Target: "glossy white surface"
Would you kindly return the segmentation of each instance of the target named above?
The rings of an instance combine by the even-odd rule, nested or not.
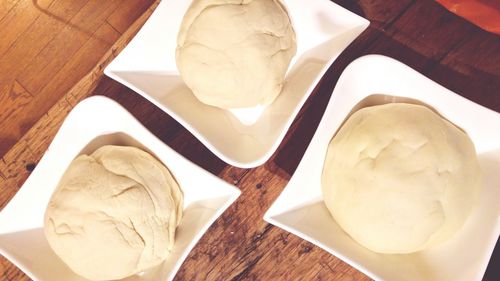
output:
[[[450,91],[396,60],[378,55],[368,55],[355,60],[346,68],[338,81],[319,126],[295,173],[281,194],[264,216],[265,220],[315,244],[345,261],[375,280],[447,280],[460,281],[481,280],[500,232],[500,159],[500,114],[476,104]],[[335,133],[349,114],[362,107],[399,101],[400,102],[423,103],[434,109],[445,118],[466,131],[474,142],[483,173],[483,184],[479,201],[462,230],[449,240],[433,248],[412,254],[391,255],[374,253],[359,245],[342,230],[331,216],[323,202],[321,190],[321,175],[328,144]]]
[[[328,68],[343,50],[369,25],[368,21],[327,0],[285,0],[297,37],[297,53],[292,62],[286,77],[286,84],[280,96],[270,105],[265,108],[230,111],[206,105],[197,100],[181,79],[175,63],[175,52],[177,35],[183,16],[192,1],[163,0],[140,31],[129,44],[105,70],[105,74],[132,89],[172,116],[221,159],[232,165],[240,167],[254,167],[262,164],[270,158],[282,140],[301,107]]]
[[[167,166],[179,184],[184,194],[184,216],[177,230],[174,248],[164,263],[152,270],[124,279],[128,280],[171,280],[190,251],[212,223],[233,203],[240,194],[239,190],[192,163],[164,144],[139,123],[135,118],[117,103],[107,98],[96,96],[80,102],[69,114],[46,152],[32,173],[15,196],[0,213],[0,253],[14,263],[34,280],[86,280],[74,273],[58,258],[48,245],[43,230],[43,217],[51,195],[70,162],[80,153],[90,153],[99,147],[106,144],[135,146],[145,150],[154,155]]]

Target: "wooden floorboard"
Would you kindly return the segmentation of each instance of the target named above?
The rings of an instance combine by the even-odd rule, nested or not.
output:
[[[0,1],[0,21],[1,23],[5,15],[7,15],[11,10],[20,0],[3,0],[5,1]]]
[[[4,56],[8,49],[12,47],[18,38],[23,35],[26,31],[42,13],[37,6],[35,6],[31,0],[20,0],[4,15],[0,21],[0,34],[2,34],[2,40],[0,40],[0,61]],[[40,7],[47,8],[53,0],[47,0],[39,3]]]
[[[0,60],[0,96],[11,95],[15,80],[32,96],[37,97],[38,91],[31,91],[23,83],[23,79],[19,79],[19,74],[24,68],[29,67],[31,62],[38,56],[43,55],[41,52],[57,35],[65,26],[64,22],[55,19],[40,11],[40,7],[44,7],[46,4],[40,4],[40,6],[32,7],[28,10],[35,9],[38,14],[29,26],[9,47],[6,53]],[[15,114],[11,114],[6,118],[0,120],[0,125],[3,129],[0,135],[0,155],[2,155],[28,130],[42,113],[36,111],[32,112],[31,108],[40,108],[46,106],[50,108],[51,104],[44,101],[35,106],[36,98],[33,98],[30,102],[21,104],[24,106],[16,108]],[[66,11],[66,18],[72,18],[81,8],[77,1],[56,0],[46,7],[47,9],[55,11]],[[8,104],[0,104],[0,111],[5,111],[12,105]],[[16,118],[19,116],[28,116],[28,118]],[[55,59],[50,57],[44,57],[48,60]]]
[[[125,32],[132,22],[148,8],[153,2],[153,0],[146,1],[142,0],[127,0],[127,5],[119,5],[115,11],[111,14],[109,16],[106,20],[111,26],[121,33]]]
[[[396,21],[387,29],[387,33],[390,37],[404,46],[411,49],[417,53],[424,56],[428,59],[435,61],[439,61],[448,51],[458,43],[467,39],[463,34],[470,34],[474,26],[464,25],[459,21],[455,20],[456,16],[448,12],[443,12],[443,7],[436,3],[428,3],[428,1],[417,1]],[[454,32],[460,28],[464,32]]]
[[[93,2],[89,1],[86,6],[84,2],[74,7],[77,10],[73,17],[69,18],[69,23],[65,22],[66,19],[59,16],[55,13],[46,15],[63,26],[57,33],[57,34],[41,51],[18,75],[19,81],[31,92],[37,95],[52,77],[56,73],[65,65],[68,61],[91,37],[95,36],[95,26],[103,23],[102,18],[95,17],[89,12],[97,8],[106,10],[106,7],[91,5]],[[112,45],[111,41],[108,46]],[[67,76],[72,76],[72,73]]]
[[[90,70],[117,39],[120,34],[107,20],[111,19],[120,28],[127,27],[151,5],[151,0],[118,1],[82,0],[20,0],[13,4],[0,23],[0,33],[2,37],[0,41],[0,99],[5,102],[0,103],[0,156],[5,154],[50,107]],[[12,97],[18,96],[18,92],[23,93],[18,100]],[[133,9],[125,9],[130,5]]]

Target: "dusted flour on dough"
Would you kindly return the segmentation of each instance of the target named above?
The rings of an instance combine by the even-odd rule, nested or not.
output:
[[[449,238],[462,227],[473,206],[480,188],[480,170],[474,146],[468,135],[424,106],[405,104],[385,104],[361,109],[353,114],[340,129],[329,145],[322,175],[322,189],[325,203],[337,223],[355,240],[370,250],[382,253],[409,253],[421,250]]]
[[[167,256],[174,243],[175,231],[182,217],[183,194],[175,180],[165,166],[149,154],[135,147],[115,146],[103,146],[90,155],[81,155],[74,159],[60,181],[46,209],[44,227],[46,237],[52,249],[75,273],[92,280],[107,280],[120,279],[134,274],[161,263]]]
[[[178,35],[176,55],[176,62],[183,80],[199,100],[210,105],[228,109],[270,104],[278,96],[283,86],[285,75],[291,60],[296,52],[296,38],[287,12],[280,0],[194,0],[185,15]]]

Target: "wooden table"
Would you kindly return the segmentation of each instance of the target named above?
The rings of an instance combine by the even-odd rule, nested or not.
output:
[[[117,100],[158,137],[181,154],[212,173],[240,188],[243,195],[214,224],[195,247],[177,274],[176,280],[370,280],[366,276],[317,247],[263,221],[262,216],[286,185],[297,166],[321,118],[336,81],[344,68],[355,58],[372,53],[382,54],[398,59],[451,90],[473,101],[500,112],[500,36],[488,33],[448,12],[433,1],[393,0],[339,0],[333,1],[372,21],[371,25],[333,64],[299,114],[278,150],[266,164],[253,169],[240,169],[227,165],[216,157],[185,129],[166,114],[127,88],[103,76],[102,70],[130,40],[158,4],[153,0],[102,1],[94,0],[0,0],[0,157],[0,208],[4,207],[27,178],[45,151],[66,115],[77,102],[90,95],[105,95]],[[28,280],[22,272],[2,257],[0,261],[1,280]],[[500,253],[497,248],[492,258],[484,280],[500,280]]]

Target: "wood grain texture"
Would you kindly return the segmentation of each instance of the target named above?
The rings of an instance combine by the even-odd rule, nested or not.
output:
[[[128,28],[134,21],[138,17],[151,5],[151,1],[137,0],[127,0],[126,5],[119,5],[109,16],[106,20],[114,29],[121,33],[125,32]]]
[[[91,70],[108,49],[114,44],[121,34],[108,23],[107,19],[124,7],[138,2],[147,7],[151,5],[152,0],[138,0],[134,2],[89,0],[19,0],[17,5],[13,6],[3,20],[0,20],[0,34],[5,35],[0,41],[0,95],[2,99],[14,86],[15,82],[22,87],[34,98],[30,101],[22,103],[22,107],[9,104],[0,104],[0,112],[15,108],[15,112],[0,118],[0,126],[4,129],[0,133],[0,156],[5,154],[69,89]],[[137,10],[144,11],[144,7],[141,9],[127,10],[116,15],[116,19],[123,17],[127,19],[123,22],[130,24],[138,17]]]
[[[116,2],[108,1],[104,1],[106,5],[101,4],[95,1],[90,1],[86,3],[80,1],[72,8],[77,12],[72,16],[68,16],[68,12],[65,12],[64,16],[55,11],[47,10],[48,17],[52,18],[56,22],[62,25],[62,29],[58,30],[57,34],[19,74],[19,81],[31,92],[38,95],[42,88],[47,85],[47,81],[50,81],[54,73],[58,73],[67,62],[67,58],[74,56],[77,51],[91,38],[103,41],[106,49],[113,44],[117,37],[103,37],[96,32],[99,26],[103,25],[105,19],[112,11],[117,6]],[[87,69],[86,73],[91,69]],[[102,54],[97,59],[101,58]]]
[[[55,0],[46,0],[35,5],[29,0],[18,0],[17,2],[9,5],[4,1],[4,10],[2,12],[3,15],[0,20],[0,27],[2,36],[2,40],[0,40],[0,58],[4,56],[6,52],[22,34],[24,34],[28,28],[32,25],[37,18],[41,15],[40,8],[46,8]]]
[[[11,145],[5,146],[0,163],[0,208],[4,207],[23,183],[48,146],[68,112],[81,100],[90,95],[105,95],[119,102],[155,135],[184,156],[208,171],[241,189],[242,195],[210,228],[190,254],[176,276],[176,280],[370,280],[365,275],[313,245],[263,221],[262,216],[283,189],[294,172],[317,127],[338,78],[345,67],[356,58],[365,54],[378,53],[393,57],[407,64],[448,88],[487,107],[500,112],[500,37],[486,32],[450,13],[432,1],[339,0],[335,1],[352,11],[371,20],[372,24],[332,65],[300,112],[279,148],[267,163],[254,169],[241,169],[230,166],[221,161],[175,120],[129,89],[103,76],[103,69],[127,43],[145,21],[159,1],[134,1],[127,7],[113,5],[113,0],[106,4],[116,9],[96,12],[101,15],[91,34],[67,34],[71,42],[57,41],[57,34],[45,46],[52,44],[51,48],[60,49],[59,44],[71,44],[60,58],[51,50],[38,49],[54,58],[55,62],[32,58],[39,70],[50,69],[54,75],[40,74],[50,81],[46,86],[34,70],[9,68],[17,73],[23,73],[22,80],[15,76],[6,82],[0,80],[0,89],[8,82],[8,96],[0,95],[0,122],[2,143],[4,136],[16,135]],[[0,275],[6,280],[29,280],[24,274],[2,257],[0,263]],[[500,280],[497,261],[500,254],[496,250],[484,280]],[[45,98],[36,100],[41,109],[38,114],[30,119],[17,112],[28,107],[35,111],[32,101],[40,96]],[[0,23],[3,9],[6,17],[24,0],[19,0],[10,5],[0,6]],[[44,7],[58,8],[47,0]],[[58,26],[60,32],[67,29],[68,25]],[[19,29],[28,30],[25,24],[19,24]],[[91,5],[89,1],[80,1],[80,5]],[[41,16],[33,12],[32,21]],[[0,61],[9,59],[0,53]],[[9,37],[24,38],[14,33]],[[82,11],[78,10],[68,23]],[[135,23],[131,18],[141,15]],[[25,129],[19,129],[26,120]],[[7,49],[13,54],[20,51]],[[4,119],[13,125],[5,125]],[[90,8],[86,13],[93,14]]]

